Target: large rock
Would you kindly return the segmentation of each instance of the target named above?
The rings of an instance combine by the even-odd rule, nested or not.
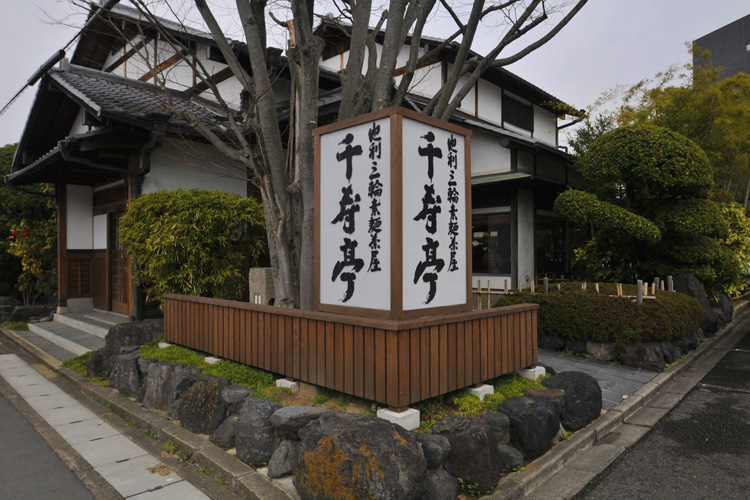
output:
[[[491,428],[497,443],[502,443],[504,442],[510,426],[510,422],[507,415],[501,412],[493,411],[486,411],[481,417]]]
[[[712,308],[709,300],[706,294],[703,284],[692,274],[687,274],[674,277],[674,287],[675,291],[691,296],[697,299],[700,304],[703,311],[703,317],[701,325],[704,335],[711,336],[718,330],[719,322]]]
[[[470,484],[477,484],[480,491],[484,491],[494,488],[502,471],[498,449],[498,443],[492,428],[485,419],[459,416],[449,416],[436,423],[433,427],[433,432],[447,438],[451,446],[450,459],[451,473]]]
[[[221,397],[227,407],[227,411],[228,415],[237,415],[244,403],[250,395],[250,390],[247,386],[234,384],[236,385],[231,385],[222,390]]]
[[[677,361],[681,357],[682,353],[681,349],[674,344],[670,342],[660,342],[659,344],[664,354],[664,360],[667,365],[669,365]]]
[[[562,414],[564,403],[565,391],[561,389],[553,389],[549,388],[545,389],[536,389],[530,388],[525,390],[523,395],[529,397],[545,397],[551,401],[557,410],[558,416]]]
[[[282,405],[266,400],[250,397],[244,403],[239,413],[235,441],[237,456],[243,462],[256,466],[264,465],[270,460],[280,441],[270,420],[271,415],[280,409]]]
[[[667,365],[662,347],[659,343],[640,343],[626,346],[620,356],[621,363],[627,366],[658,372],[663,370]]]
[[[564,391],[562,411],[560,415],[560,420],[567,430],[575,431],[584,427],[589,423],[599,417],[602,409],[602,395],[601,388],[593,377],[585,373],[573,371],[566,371],[543,380],[542,384],[550,389],[558,389]]]
[[[455,500],[458,494],[459,486],[457,479],[441,466],[439,469],[429,471],[426,478],[424,492],[422,500]]]
[[[268,464],[268,476],[271,478],[278,478],[288,475],[292,473],[297,462],[297,450],[299,443],[294,441],[284,440],[275,451]]]
[[[238,417],[235,415],[229,417],[224,420],[210,437],[210,441],[221,448],[228,449],[235,447],[235,440]]]
[[[427,467],[426,462],[416,438],[412,433],[384,420],[360,415],[331,411],[325,413],[299,431],[300,445],[297,465],[294,471],[294,484],[302,500],[359,499],[418,499],[423,498]]]
[[[116,325],[110,328],[105,338],[105,346],[93,352],[87,361],[87,372],[91,377],[108,376],[113,368],[114,358],[121,353],[121,348],[128,346],[140,346],[158,339],[164,332],[163,319],[153,319],[137,322],[127,323]]]
[[[502,467],[504,472],[512,471],[515,468],[523,466],[523,454],[511,445],[499,445],[498,450],[499,450]]]
[[[140,357],[138,360],[138,367],[140,371],[142,378],[142,382],[139,390],[136,396],[136,402],[142,404],[144,399],[147,385],[148,375],[148,367],[154,364],[158,364],[158,360],[154,358],[146,358]]]
[[[330,410],[322,408],[299,406],[289,406],[280,409],[273,414],[270,419],[271,423],[275,428],[279,436],[283,439],[299,441],[298,431],[310,422],[318,418],[325,412]]]
[[[433,470],[445,465],[449,456],[451,451],[451,447],[450,443],[446,437],[432,434],[416,433],[415,435],[422,447],[423,454],[427,464],[428,469]]]
[[[607,362],[615,359],[615,348],[613,343],[586,342],[586,349],[587,355],[591,358]]]
[[[686,337],[688,341],[691,348],[692,349],[696,348],[700,344],[705,341],[705,337],[701,328],[697,328],[696,330],[688,334]]]
[[[141,386],[143,377],[140,370],[138,361],[142,354],[138,351],[133,351],[118,356],[114,359],[113,368],[110,375],[109,386],[117,389],[119,393],[132,397],[136,396]]]
[[[195,433],[210,434],[216,431],[227,415],[227,406],[221,397],[222,391],[230,385],[228,379],[208,374],[202,374],[194,384],[190,387],[182,398],[177,415],[183,427]]]
[[[200,371],[199,367],[179,363],[162,361],[158,363],[152,363],[148,365],[143,402],[144,407],[166,410],[171,408],[176,399],[180,399],[195,381]]]
[[[503,401],[497,409],[509,416],[511,425],[510,430],[511,441],[514,447],[518,449],[526,459],[533,459],[545,453],[550,447],[559,430],[560,422],[555,407],[549,399],[536,397],[512,397]]]
[[[728,296],[720,292],[717,297],[713,297],[709,299],[712,309],[719,320],[722,324],[726,324],[732,321],[734,312],[734,308]]]

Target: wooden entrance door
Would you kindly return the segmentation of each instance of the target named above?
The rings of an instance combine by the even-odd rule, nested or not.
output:
[[[128,268],[127,257],[123,248],[120,243],[120,220],[125,212],[117,212],[109,214],[109,239],[108,243],[109,255],[109,277],[111,306],[113,311],[124,314],[129,314],[129,303]]]

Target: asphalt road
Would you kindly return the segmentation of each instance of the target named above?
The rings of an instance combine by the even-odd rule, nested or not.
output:
[[[750,331],[750,325],[746,322],[744,335],[729,353],[663,418],[637,443],[626,451],[577,495],[575,500],[592,499],[654,499],[663,500],[722,499],[750,499]]]

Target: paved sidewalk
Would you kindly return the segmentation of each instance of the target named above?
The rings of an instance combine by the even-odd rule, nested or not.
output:
[[[602,391],[603,409],[609,410],[635,392],[658,375],[658,372],[644,370],[607,363],[582,356],[568,355],[561,352],[539,349],[538,362],[551,367],[557,372],[570,371],[579,371],[589,374],[597,380]]]
[[[161,462],[98,417],[59,388],[15,354],[2,354],[0,358],[0,376],[53,428],[108,482],[125,498],[142,500],[179,498],[184,500],[209,498],[194,486],[173,472],[164,470],[162,474]]]

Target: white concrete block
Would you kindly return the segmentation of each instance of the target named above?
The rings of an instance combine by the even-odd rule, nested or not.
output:
[[[294,393],[299,392],[300,386],[299,382],[293,381],[286,379],[281,378],[276,380],[276,387],[284,388],[288,388]]]
[[[483,384],[478,387],[471,387],[466,389],[467,392],[478,397],[480,401],[483,401],[486,395],[493,394],[494,392],[494,387],[487,384]]]
[[[400,426],[410,431],[419,428],[420,424],[420,413],[417,409],[409,408],[404,411],[398,412],[386,409],[381,409],[377,411],[377,417],[383,419]]]
[[[158,345],[159,348],[165,348],[170,346],[173,344],[166,342],[160,342]]]
[[[221,359],[216,357],[210,356],[204,358],[205,362],[209,363],[210,364],[216,364],[221,361]]]
[[[518,373],[521,377],[533,380],[537,380],[540,377],[545,375],[546,371],[544,367],[538,366],[533,368],[517,370],[516,373]]]

